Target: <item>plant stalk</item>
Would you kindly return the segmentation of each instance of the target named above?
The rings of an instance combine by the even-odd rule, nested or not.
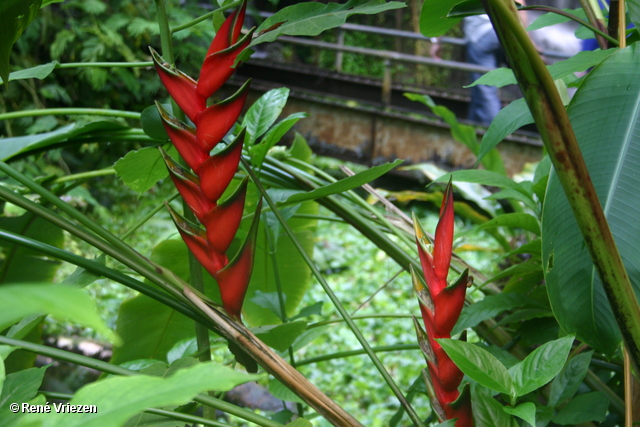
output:
[[[17,111],[0,114],[0,120],[6,120],[26,117],[30,117],[52,115],[86,115],[107,116],[135,120],[140,120],[140,113],[119,110],[84,108],[45,108],[43,109]]]
[[[598,0],[580,0],[581,5],[586,14],[587,18],[592,25],[597,28],[604,33],[606,33],[606,28],[604,24],[604,17],[599,7]],[[596,33],[596,39],[601,50],[607,49],[607,43],[605,39],[602,35]]]
[[[519,20],[515,6],[508,0],[481,0],[491,19],[523,93],[575,216],[616,318],[636,372],[640,361],[640,306],[636,298],[582,156],[570,122],[553,80]]]

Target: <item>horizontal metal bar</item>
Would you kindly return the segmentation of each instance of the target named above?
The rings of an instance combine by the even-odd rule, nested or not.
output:
[[[392,37],[405,38],[417,40],[430,41],[430,39],[419,33],[409,31],[355,24],[346,23],[339,27],[338,28],[345,30],[356,31],[373,34],[384,35]],[[443,36],[439,38],[439,42],[443,44],[449,44],[459,46],[465,46],[468,42],[463,38],[459,38]],[[541,54],[545,56],[560,59],[565,59],[571,56],[563,52],[555,51],[540,51]],[[273,13],[265,12],[258,12],[261,17],[267,18],[273,15]]]
[[[336,44],[308,39],[286,36],[280,36],[278,40],[289,43],[300,45],[352,53],[362,54],[397,61],[427,65],[463,71],[481,73],[486,73],[494,69],[493,68],[476,65],[464,62],[460,62],[406,54],[393,51],[381,50]]]

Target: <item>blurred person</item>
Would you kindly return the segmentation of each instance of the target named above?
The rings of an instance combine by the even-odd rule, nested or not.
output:
[[[484,14],[463,18],[463,30],[465,37],[467,62],[487,67],[496,68],[502,63],[506,63],[506,58],[488,15]],[[467,119],[476,122],[481,123],[488,126],[502,107],[499,95],[498,88],[492,86],[476,85],[471,88],[471,101],[469,107]],[[437,38],[431,46],[431,57],[440,58],[440,44]],[[483,73],[471,73],[471,78],[473,82],[481,77]],[[523,11],[521,18],[526,27],[526,17]],[[525,0],[515,0],[518,4],[525,5]]]

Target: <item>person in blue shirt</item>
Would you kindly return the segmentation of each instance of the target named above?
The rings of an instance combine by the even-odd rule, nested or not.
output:
[[[463,29],[465,37],[467,61],[473,64],[495,68],[506,61],[502,48],[488,16],[484,14],[467,17],[463,19]],[[498,88],[491,86],[477,85],[471,88],[471,101],[469,107],[467,119],[488,126],[502,107],[499,95]],[[431,56],[440,58],[440,45],[436,41],[431,50]],[[471,73],[471,80],[475,82],[482,74],[480,73]],[[517,3],[524,5],[526,0],[516,0]],[[521,17],[524,21],[526,17],[522,12]]]

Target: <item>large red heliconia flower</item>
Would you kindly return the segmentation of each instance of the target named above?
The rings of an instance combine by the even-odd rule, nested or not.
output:
[[[237,56],[250,44],[252,31],[240,37],[246,9],[245,3],[227,18],[217,33],[209,48],[197,81],[168,64],[151,48],[151,53],[158,73],[166,89],[194,126],[182,122],[174,117],[160,105],[156,104],[166,130],[173,144],[191,170],[182,167],[163,151],[163,156],[171,177],[180,194],[200,224],[191,223],[169,208],[181,235],[190,250],[207,271],[215,278],[219,286],[224,309],[235,318],[240,319],[242,306],[251,274],[253,259],[253,242],[251,233],[236,256],[230,262],[227,252],[241,222],[244,207],[247,185],[246,178],[224,202],[220,199],[229,186],[238,168],[243,146],[244,132],[239,133],[235,140],[213,155],[209,154],[223,139],[237,121],[248,94],[249,82],[245,83],[234,95],[220,102],[207,106],[207,99],[217,91],[232,76]],[[254,219],[253,230],[257,223]]]
[[[440,219],[436,228],[432,255],[427,248],[429,241],[427,236],[414,214],[414,227],[424,280],[412,269],[413,286],[419,301],[424,324],[426,328],[426,335],[416,320],[415,323],[418,339],[427,361],[427,369],[424,374],[433,407],[441,421],[457,418],[456,427],[468,427],[473,425],[470,396],[466,386],[461,394],[458,389],[464,375],[448,356],[436,340],[442,338],[451,338],[451,332],[460,315],[464,303],[466,288],[470,280],[467,269],[451,286],[446,282],[451,260],[454,230],[454,212],[452,186],[450,181],[446,189],[440,211]]]

